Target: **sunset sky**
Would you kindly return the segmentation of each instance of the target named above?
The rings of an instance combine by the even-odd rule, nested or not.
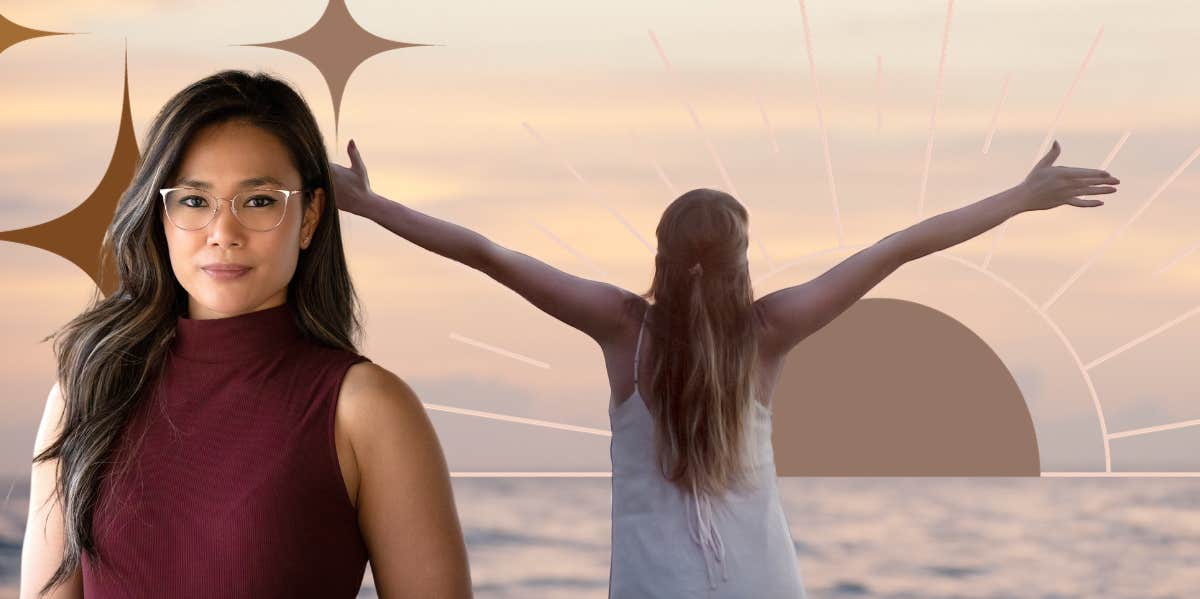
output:
[[[366,60],[350,77],[341,106],[338,140],[329,88],[312,62],[282,50],[234,45],[284,40],[311,27],[326,5],[316,2],[129,2],[115,9],[82,2],[0,2],[0,14],[25,27],[80,34],[40,37],[0,52],[0,229],[11,230],[51,220],[89,196],[108,165],[119,123],[126,43],[133,120],[140,143],[153,115],[170,96],[195,80],[225,68],[266,70],[298,87],[319,120],[333,161],[348,165],[344,143],[356,139],[377,192],[568,270],[642,293],[651,281],[652,255],[607,210],[619,212],[651,243],[660,212],[679,193],[699,186],[731,190],[751,211],[750,266],[759,296],[818,275],[860,247],[916,222],[929,147],[924,217],[957,208],[1020,183],[1051,133],[1064,148],[1058,164],[1097,168],[1117,149],[1108,169],[1123,182],[1100,209],[1066,207],[1014,217],[984,271],[996,231],[905,266],[867,295],[922,302],[959,320],[990,344],[1017,379],[1035,420],[1044,471],[1104,469],[1091,391],[1063,338],[1086,365],[1165,325],[1170,327],[1087,370],[1112,432],[1199,420],[1200,252],[1183,255],[1200,236],[1200,82],[1195,65],[1200,8],[1190,2],[960,1],[953,3],[943,59],[948,2],[805,2],[815,85],[798,1],[720,2],[394,2],[349,0],[350,11],[364,28],[388,40],[437,45],[393,50]],[[425,402],[604,429],[609,391],[599,347],[478,272],[433,255],[362,218],[342,213],[347,258],[367,318],[364,354],[404,378]],[[78,267],[41,249],[0,241],[0,395],[0,473],[25,473],[42,407],[55,375],[51,347],[38,341],[85,307],[93,283]],[[431,411],[453,471],[608,470],[608,437]],[[1112,440],[1114,470],[1200,470],[1200,425]],[[550,365],[544,368],[465,343],[470,338]],[[1045,304],[1084,264],[1091,264],[1041,316],[1031,304]],[[835,199],[847,248],[807,256],[839,245]],[[651,30],[671,63],[669,72],[655,46]]]

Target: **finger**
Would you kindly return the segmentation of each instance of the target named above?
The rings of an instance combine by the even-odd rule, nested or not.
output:
[[[1056,139],[1045,156],[1043,156],[1038,162],[1036,166],[1042,167],[1050,166],[1059,155],[1060,153],[1060,147]]]
[[[1064,174],[1074,177],[1097,177],[1106,178],[1111,177],[1111,174],[1104,170],[1076,167],[1058,166],[1054,168]]]
[[[1104,205],[1104,202],[1100,200],[1087,200],[1075,197],[1068,200],[1067,203],[1073,206],[1082,207],[1095,207]]]
[[[1116,187],[1102,186],[1091,186],[1087,187],[1077,187],[1066,191],[1072,195],[1092,195],[1113,193],[1117,191]]]
[[[1103,185],[1107,184],[1111,185],[1115,185],[1120,183],[1119,179],[1112,177],[1097,177],[1088,176],[1084,177],[1073,178],[1072,183],[1076,185]]]
[[[358,149],[353,139],[351,139],[348,146],[348,153],[351,160],[352,169],[362,176],[366,183],[368,180],[367,170],[358,151]]]

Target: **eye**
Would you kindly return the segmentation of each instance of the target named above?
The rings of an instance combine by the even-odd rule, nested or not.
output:
[[[246,200],[245,203],[247,207],[268,207],[279,201],[277,199],[268,195],[256,195]],[[262,203],[255,204],[255,202],[260,202]]]
[[[178,200],[178,203],[186,207],[195,208],[203,207],[207,205],[207,201],[204,197],[196,195],[190,195]],[[190,201],[199,201],[200,205],[189,204]]]

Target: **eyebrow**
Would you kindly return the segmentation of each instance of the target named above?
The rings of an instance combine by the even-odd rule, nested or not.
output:
[[[246,179],[240,182],[240,187],[255,187],[268,184],[281,186],[282,188],[285,184],[271,176],[259,176]],[[212,184],[204,181],[188,178],[183,178],[176,181],[175,186],[195,187],[200,189],[211,190]]]

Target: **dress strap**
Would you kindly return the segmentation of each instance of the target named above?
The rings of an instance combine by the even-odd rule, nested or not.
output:
[[[647,307],[643,314],[643,316],[639,330],[638,338],[635,347],[635,353],[633,365],[633,378],[635,391],[637,389],[640,353],[640,347],[645,326],[646,318],[650,307]]]

